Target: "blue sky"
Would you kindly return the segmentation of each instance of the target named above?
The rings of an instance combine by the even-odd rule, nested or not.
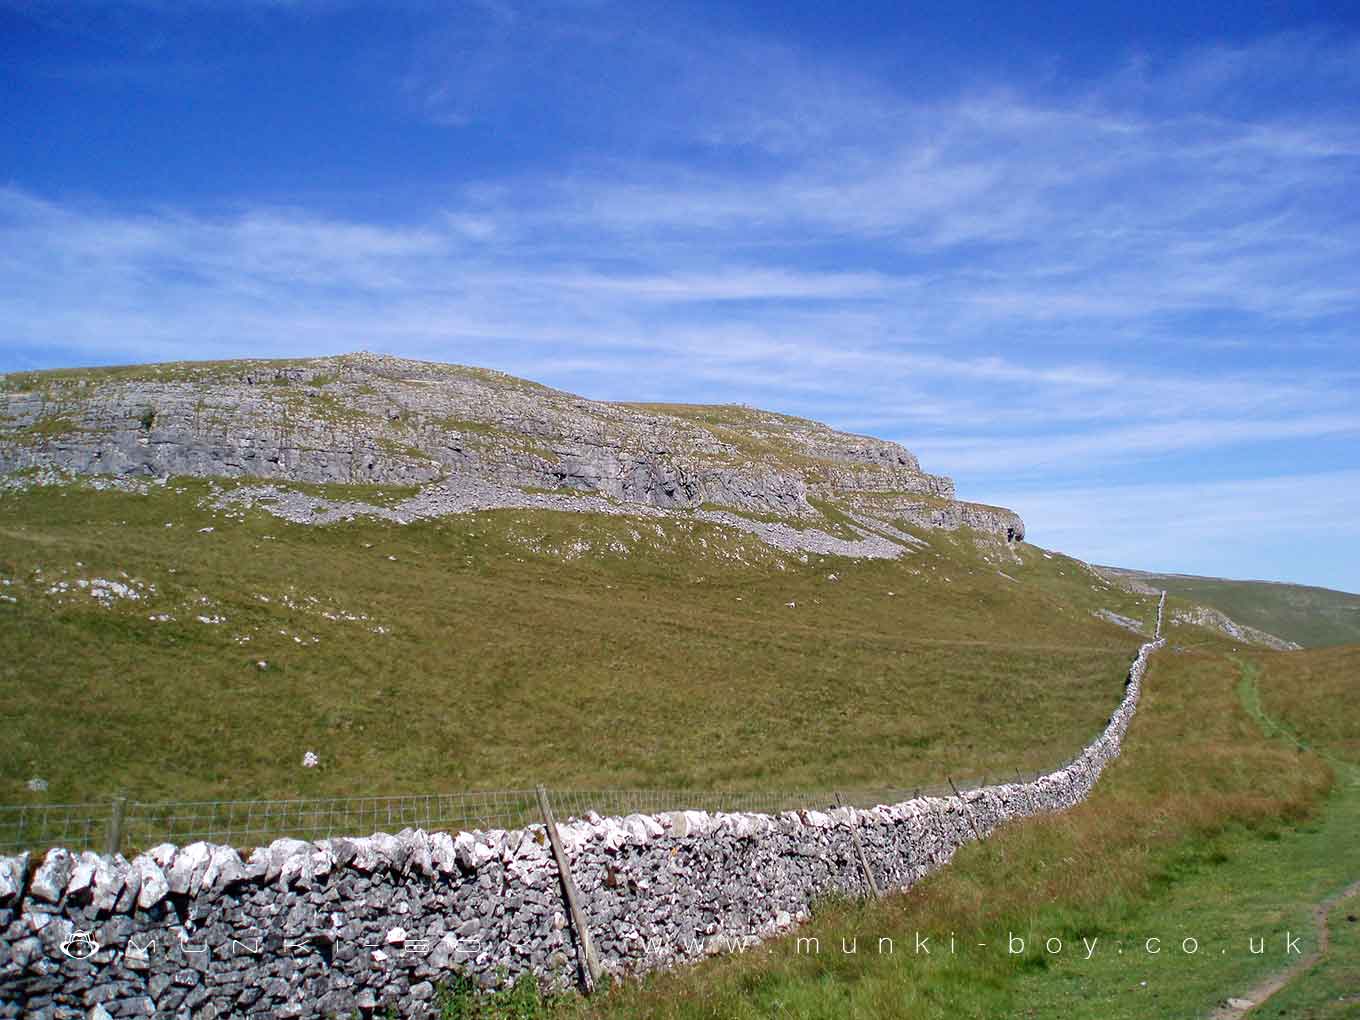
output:
[[[751,403],[902,441],[969,498],[1017,508],[1036,542],[1103,563],[1360,588],[1360,336],[1360,15],[1339,4],[869,4],[759,4],[312,2],[0,0],[0,370],[169,359],[312,355],[363,349],[495,367],[598,398]]]

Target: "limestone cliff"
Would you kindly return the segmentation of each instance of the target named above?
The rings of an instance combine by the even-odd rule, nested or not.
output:
[[[1023,538],[1024,523],[1011,511],[955,501],[952,480],[922,471],[915,456],[896,443],[838,432],[817,422],[736,406],[618,404],[593,401],[492,371],[363,353],[305,360],[209,362],[10,374],[0,390],[0,472],[49,467],[82,474],[219,476],[322,483],[437,484],[468,479],[523,489],[575,490],[664,509],[724,508],[791,518],[819,517],[818,500],[883,521],[947,528],[969,525],[1015,541]]]

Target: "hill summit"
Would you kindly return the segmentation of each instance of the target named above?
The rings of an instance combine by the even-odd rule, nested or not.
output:
[[[951,478],[924,472],[914,454],[897,443],[837,431],[818,422],[737,405],[642,404],[593,401],[495,371],[362,353],[302,360],[249,360],[16,373],[3,377],[0,472],[50,469],[77,474],[254,478],[281,482],[416,485],[441,494],[535,492],[591,494],[626,505],[672,510],[728,511],[795,522],[848,513],[854,531],[884,533],[908,525],[953,528],[964,524],[1012,542],[1024,539],[1024,522],[1010,510],[957,501]]]

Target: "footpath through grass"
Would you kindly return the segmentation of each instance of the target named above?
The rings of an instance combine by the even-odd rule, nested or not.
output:
[[[1157,875],[1148,897],[1138,905],[1083,916],[1082,926],[1099,925],[1119,934],[1126,951],[1085,961],[1067,957],[1020,981],[1021,1015],[1124,1018],[1205,1016],[1224,1000],[1246,996],[1264,980],[1286,969],[1318,948],[1313,907],[1360,875],[1360,768],[1333,758],[1334,785],[1317,812],[1301,822],[1259,825],[1252,832],[1234,828],[1190,842]],[[1350,931],[1336,940],[1322,965],[1296,979],[1263,1007],[1259,1015],[1317,1019],[1360,1015],[1360,981],[1354,981],[1356,957]],[[1267,736],[1300,757],[1313,758],[1312,750],[1261,710],[1261,665],[1242,659],[1237,692],[1242,705]],[[1292,680],[1307,661],[1281,656],[1271,659],[1266,673],[1273,694]],[[1149,953],[1146,938],[1160,938],[1159,953]]]
[[[1260,685],[1261,720],[1268,731],[1322,755],[1333,768],[1337,779],[1320,829],[1334,837],[1325,841],[1332,856],[1323,879],[1327,898],[1349,893],[1334,904],[1325,918],[1331,942],[1324,957],[1288,982],[1262,1006],[1261,1015],[1294,1017],[1300,1020],[1336,1020],[1343,1017],[1360,1017],[1360,893],[1355,890],[1360,881],[1360,731],[1360,646],[1330,649],[1305,657],[1281,656],[1271,660]],[[1244,676],[1243,689],[1250,699],[1257,676],[1249,668]]]

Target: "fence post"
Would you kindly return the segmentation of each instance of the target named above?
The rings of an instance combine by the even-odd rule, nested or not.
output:
[[[545,788],[538,784],[536,791],[553,854],[557,864],[562,887],[576,933],[583,961],[582,969],[586,994],[593,992],[598,985],[601,968],[579,901],[579,896],[570,870],[570,866],[562,846]]]
[[[106,849],[106,855],[112,856],[120,852],[123,839],[124,818],[127,799],[125,795],[118,795],[112,800],[110,817],[107,830]]]
[[[853,843],[866,881],[872,896],[876,899],[881,896],[867,859],[858,830],[857,821],[852,817],[850,824]],[[838,791],[835,795],[837,807],[844,807],[844,798]]]
[[[1016,775],[1017,781],[1024,791],[1029,809],[1029,813],[1032,815],[1036,814],[1032,797],[1029,791],[1026,783],[1023,779],[1020,770],[1016,769]]]
[[[966,801],[958,789],[951,777],[947,776],[949,784],[954,793],[960,800],[965,818],[976,840],[981,841],[981,837],[974,823]]]

